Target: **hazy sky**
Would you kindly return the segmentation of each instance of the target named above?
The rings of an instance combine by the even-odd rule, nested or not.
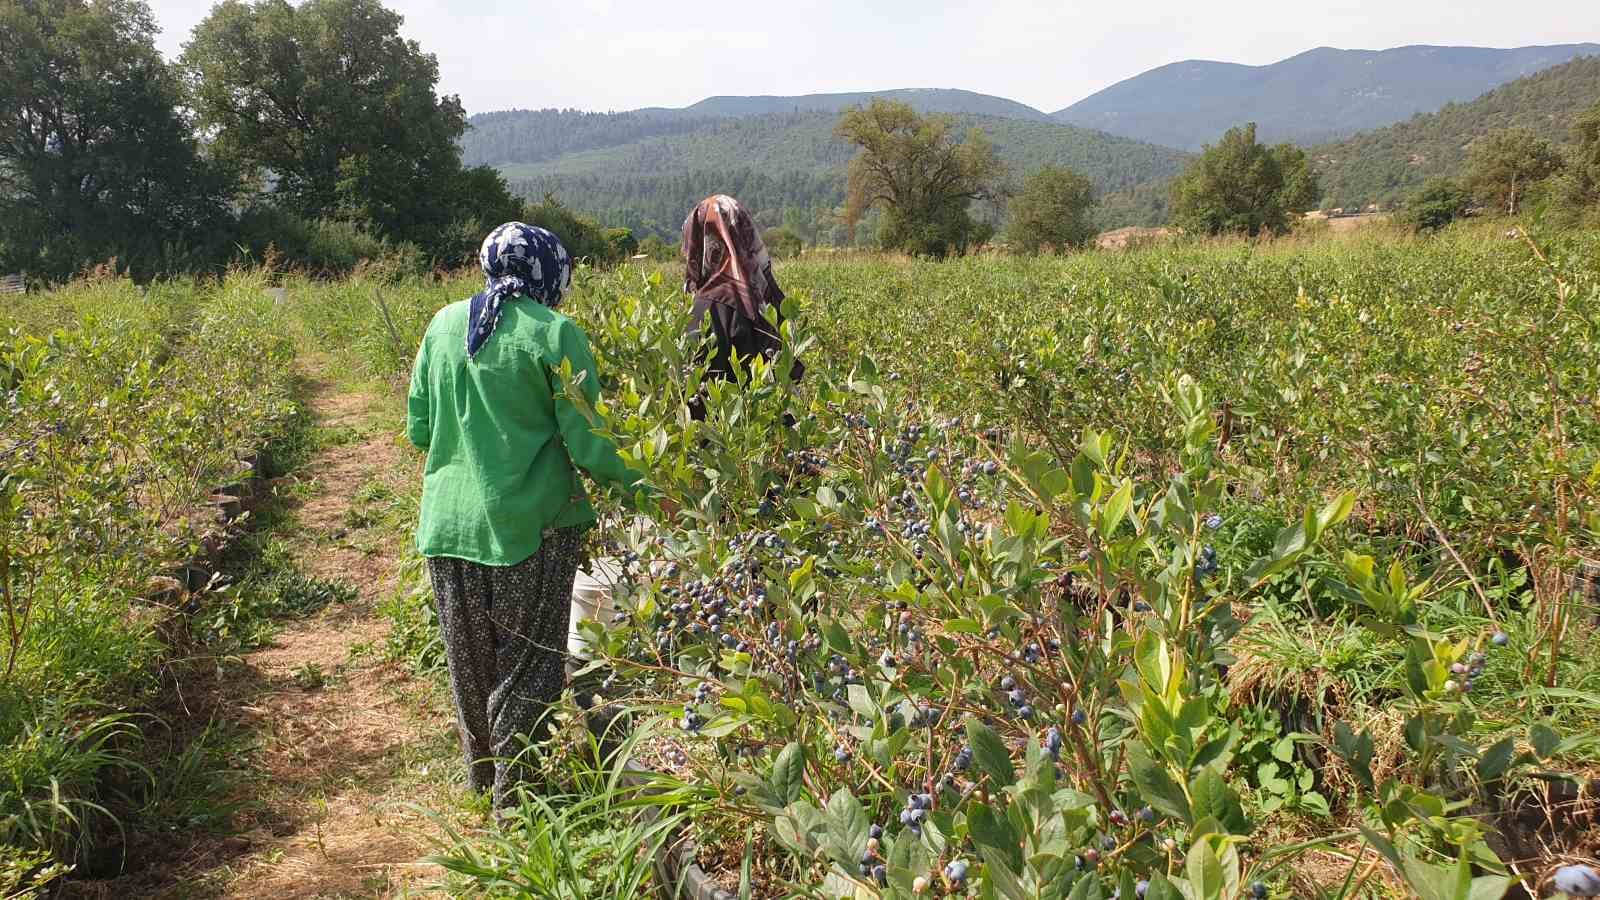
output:
[[[1595,0],[1210,0],[1101,0],[1093,3],[1034,0],[789,0],[777,3],[718,0],[470,0],[387,0],[406,17],[403,31],[440,59],[442,92],[459,94],[470,113],[509,108],[571,107],[604,110],[686,105],[714,94],[792,94],[918,87],[960,88],[1007,97],[1051,112],[1113,83],[1158,65],[1192,57],[1262,65],[1319,45],[1373,49],[1420,43],[1503,47],[1600,40],[1600,3]],[[175,56],[213,0],[153,0],[162,51]]]

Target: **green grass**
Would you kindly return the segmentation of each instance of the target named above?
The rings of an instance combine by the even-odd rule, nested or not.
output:
[[[675,837],[696,804],[697,793],[663,776],[648,776],[643,784],[630,783],[626,763],[647,735],[642,731],[631,735],[611,758],[599,759],[599,746],[579,722],[573,723],[555,740],[558,753],[529,748],[527,763],[541,772],[543,788],[520,791],[517,803],[503,813],[493,827],[469,833],[441,821],[440,852],[429,859],[450,873],[447,885],[452,896],[477,897],[628,900],[659,896],[660,884],[653,869],[655,858]],[[466,801],[480,815],[488,815],[486,797],[479,795]]]
[[[115,872],[127,833],[152,826],[211,827],[228,815],[218,788],[228,769],[215,750],[218,733],[204,728],[173,747],[152,738],[164,728],[155,714],[164,678],[188,670],[192,660],[240,646],[229,637],[197,635],[190,617],[237,599],[260,610],[232,616],[233,631],[260,633],[259,616],[311,603],[316,586],[277,583],[266,598],[249,579],[244,589],[193,597],[152,596],[152,579],[200,551],[206,520],[193,514],[210,489],[238,481],[248,454],[266,448],[279,472],[299,464],[305,455],[305,419],[296,404],[282,322],[261,295],[259,276],[241,275],[221,284],[185,280],[155,286],[144,295],[127,282],[96,280],[13,301],[0,316],[0,379],[12,411],[0,423],[0,595],[11,635],[0,685],[0,836],[9,848],[94,874]],[[0,888],[40,887],[58,868]],[[276,514],[270,507],[261,512],[268,528]]]

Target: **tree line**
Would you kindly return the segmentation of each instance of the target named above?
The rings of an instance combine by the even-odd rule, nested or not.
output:
[[[1600,218],[1600,101],[1573,122],[1570,145],[1563,147],[1527,128],[1518,127],[1494,131],[1470,145],[1465,165],[1457,175],[1433,177],[1407,199],[1399,214],[1401,222],[1418,231],[1438,230],[1451,222],[1478,212],[1513,216],[1534,204],[1550,212],[1555,219],[1572,223]]]
[[[883,213],[876,237],[884,247],[922,255],[962,253],[1000,234],[1010,248],[1021,252],[1060,251],[1085,246],[1095,235],[1096,188],[1085,175],[1063,166],[1044,166],[1010,188],[1005,167],[984,131],[974,128],[961,133],[953,116],[920,115],[904,103],[876,99],[866,106],[844,112],[835,132],[858,150],[847,171],[846,221],[855,221],[869,208]],[[1169,207],[1173,221],[1190,232],[1259,234],[1286,231],[1295,215],[1313,207],[1319,196],[1318,181],[1305,152],[1287,143],[1269,147],[1257,141],[1254,123],[1228,131],[1220,141],[1193,160],[1171,186]],[[1004,221],[1004,232],[997,232],[996,221]]]
[[[570,154],[694,131],[726,120],[719,116],[695,115],[666,111],[637,111],[617,113],[591,112],[572,109],[544,109],[540,110],[507,110],[474,115],[468,121],[468,133],[462,141],[464,159],[470,164],[500,165],[537,163]]]
[[[458,143],[467,125],[459,98],[437,94],[437,59],[398,34],[402,18],[375,0],[223,1],[194,29],[180,59],[169,65],[154,47],[156,25],[148,4],[132,0],[0,0],[0,270],[23,272],[36,281],[55,281],[107,260],[140,279],[274,257],[313,269],[339,269],[376,256],[391,256],[413,267],[454,265],[468,259],[489,227],[520,216],[556,215],[549,202],[528,210],[493,168],[464,165]],[[587,221],[574,243],[615,253],[626,247]]]
[[[461,264],[493,225],[516,217],[552,227],[578,255],[609,262],[637,253],[669,256],[683,211],[711,192],[734,193],[750,206],[780,254],[819,244],[867,244],[933,256],[964,252],[999,237],[1020,251],[1063,250],[1086,245],[1111,213],[1169,220],[1191,233],[1279,233],[1324,195],[1305,151],[1257,142],[1254,124],[1234,128],[1187,165],[1166,190],[1108,167],[1110,158],[1136,150],[1040,123],[918,112],[905,103],[880,98],[839,114],[798,113],[720,120],[663,112],[600,114],[554,111],[485,115],[471,134],[459,98],[437,94],[437,59],[398,34],[402,18],[375,0],[224,0],[195,28],[178,61],[166,62],[154,47],[155,21],[143,0],[0,0],[0,269],[51,282],[110,260],[137,278],[220,268],[238,260],[275,260],[333,273],[377,257],[411,269]],[[1500,129],[1473,143],[1460,179],[1433,182],[1407,206],[1407,221],[1431,229],[1480,205],[1512,214],[1530,198],[1556,198],[1573,209],[1600,205],[1600,109],[1599,105],[1579,120],[1568,149],[1527,128]],[[589,154],[633,154],[640,172],[622,180],[568,154],[587,149]],[[497,170],[468,162],[487,155],[527,160],[547,170],[508,183]],[[1132,163],[1143,174],[1177,163],[1147,147]],[[539,140],[528,139],[527,122],[553,119],[560,126]],[[635,136],[650,138],[621,147],[606,144]]]
[[[438,94],[438,60],[399,33],[402,18],[375,0],[224,0],[194,29],[180,57],[170,64],[155,50],[155,18],[143,0],[0,0],[0,204],[0,269],[51,282],[109,260],[138,279],[268,259],[333,273],[379,257],[409,269],[456,265],[470,258],[483,232],[514,217],[552,227],[579,255],[608,262],[639,252],[666,256],[684,211],[710,192],[735,192],[754,209],[779,253],[792,253],[807,244],[871,244],[923,254],[959,253],[990,240],[1003,224],[1007,241],[1024,250],[1079,247],[1093,236],[1098,188],[1133,189],[1140,179],[1105,168],[1121,151],[1089,133],[1067,135],[1047,124],[917,113],[905,103],[877,100],[837,116],[800,113],[715,121],[663,113],[603,114],[545,111],[560,124],[542,142],[526,140],[526,115],[483,116],[467,147],[532,161],[639,135],[658,137],[630,149],[654,175],[607,191],[600,176],[580,171],[507,183],[499,172],[463,158],[467,119],[458,97]],[[1216,227],[1273,228],[1276,213],[1243,218],[1223,210]],[[1141,172],[1172,165],[1167,156],[1147,154],[1133,161]],[[1008,154],[1034,173],[1016,184],[1008,180]],[[1049,161],[1062,157],[1090,166],[1094,176]],[[672,167],[689,157],[702,166],[689,172]],[[574,208],[615,224],[605,229]],[[773,165],[734,166],[753,157]]]

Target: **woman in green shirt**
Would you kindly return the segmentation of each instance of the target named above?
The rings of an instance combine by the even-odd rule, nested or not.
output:
[[[570,594],[582,552],[582,534],[596,519],[575,469],[631,496],[640,483],[580,409],[561,397],[560,365],[568,360],[591,404],[598,396],[597,376],[585,333],[555,309],[571,282],[572,260],[554,233],[513,221],[494,230],[483,243],[479,258],[487,280],[482,293],[443,308],[429,324],[416,360],[408,398],[408,438],[427,454],[417,545],[425,557],[436,598],[462,744],[473,789],[492,789],[497,808],[513,802],[523,741],[540,741],[546,732],[543,714],[564,688]]]

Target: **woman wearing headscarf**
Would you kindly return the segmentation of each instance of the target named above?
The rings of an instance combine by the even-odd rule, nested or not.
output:
[[[782,350],[782,337],[776,326],[765,319],[765,310],[771,306],[777,323],[782,324],[781,304],[785,296],[773,275],[771,259],[750,213],[735,198],[720,194],[709,197],[697,205],[684,222],[682,244],[685,263],[685,291],[693,296],[693,325],[701,334],[709,317],[715,343],[709,354],[708,378],[735,380],[735,366],[745,367],[757,354],[774,361]],[[696,419],[704,418],[704,408],[697,397],[690,405]],[[790,375],[796,381],[803,375],[804,366],[796,360]]]
[[[520,776],[514,763],[525,739],[540,740],[545,732],[544,713],[564,687],[570,597],[583,546],[582,534],[596,519],[575,470],[581,468],[599,482],[632,495],[639,481],[581,410],[562,397],[559,367],[568,360],[591,404],[598,396],[597,376],[585,332],[555,309],[571,283],[572,260],[554,233],[514,221],[497,228],[484,240],[479,257],[487,282],[479,294],[443,308],[430,322],[416,360],[408,397],[408,438],[427,454],[417,542],[434,588],[462,745],[473,789],[492,789],[496,808],[511,802]]]

